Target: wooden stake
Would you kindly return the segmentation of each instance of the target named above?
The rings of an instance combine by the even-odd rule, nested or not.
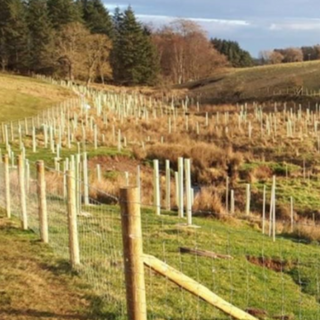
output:
[[[123,246],[126,288],[127,306],[128,318],[131,320],[147,320],[145,283],[144,276],[143,253],[143,243],[141,225],[141,219],[138,188],[125,188],[120,190],[120,199],[122,228]]]
[[[41,241],[45,243],[49,243],[48,230],[47,208],[46,193],[46,188],[45,173],[44,162],[42,161],[38,161],[37,164],[38,189],[38,193],[39,215],[39,221],[40,233]]]

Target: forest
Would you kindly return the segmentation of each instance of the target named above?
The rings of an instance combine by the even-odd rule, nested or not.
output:
[[[250,54],[242,50],[237,43],[224,40],[210,39],[201,26],[190,20],[179,19],[157,28],[141,23],[130,6],[124,10],[117,8],[111,14],[101,0],[0,0],[0,68],[5,71],[21,74],[39,74],[72,80],[84,81],[88,84],[93,81],[123,85],[154,85],[160,83],[183,83],[208,77],[214,74],[217,69],[229,66],[241,67],[253,65]]]

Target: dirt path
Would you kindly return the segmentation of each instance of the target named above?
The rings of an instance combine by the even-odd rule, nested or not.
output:
[[[83,291],[78,289],[76,282],[80,280],[71,274],[66,263],[58,262],[48,247],[40,243],[33,233],[20,231],[17,226],[6,219],[0,217],[0,320],[17,320],[48,319],[52,320],[61,319],[83,320],[88,319],[99,319],[90,310],[90,302],[85,299]]]

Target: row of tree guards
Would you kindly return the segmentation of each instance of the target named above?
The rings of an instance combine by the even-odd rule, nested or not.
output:
[[[92,143],[95,149],[106,143],[106,136],[100,132],[101,128],[97,124],[97,119],[103,118],[103,125],[111,128],[113,139],[117,143],[119,151],[130,142],[115,125],[109,125],[107,111],[112,111],[122,124],[124,119],[133,116],[136,120],[141,119],[148,121],[149,117],[156,118],[166,115],[168,119],[167,130],[169,134],[177,132],[177,118],[180,113],[185,119],[185,132],[193,130],[200,136],[202,127],[207,128],[212,121],[217,125],[224,125],[224,131],[228,135],[231,115],[229,112],[212,114],[205,112],[205,120],[204,124],[197,122],[194,128],[190,128],[189,120],[191,116],[189,107],[194,101],[187,97],[183,100],[175,100],[172,96],[171,103],[163,100],[159,101],[139,95],[120,95],[90,90],[79,86],[80,98],[69,101],[58,108],[51,109],[39,116],[12,123],[2,123],[1,134],[2,141],[9,147],[9,141],[19,140],[20,150],[23,146],[22,139],[23,135],[32,135],[32,151],[37,152],[37,134],[40,129],[44,137],[44,146],[58,155],[62,147],[62,141],[66,141],[65,145],[69,150],[75,142],[78,129],[82,134],[82,143],[85,147],[88,133],[92,138]],[[278,134],[280,125],[285,125],[288,139],[298,135],[302,140],[305,133],[309,134],[311,125],[317,138],[318,149],[320,150],[320,136],[318,132],[319,116],[319,106],[315,105],[315,111],[307,108],[305,117],[303,117],[301,104],[296,112],[293,108],[289,108],[284,104],[282,113],[286,118],[284,124],[280,124],[278,106],[275,102],[274,113],[264,114],[261,106],[255,105],[253,120],[248,119],[247,105],[239,106],[237,115],[238,121],[238,128],[247,132],[248,139],[252,139],[253,129],[253,121],[258,121],[260,128],[260,135],[276,138]],[[96,118],[89,115],[85,96],[93,101],[92,107],[96,112]],[[69,111],[80,103],[83,107],[77,113]],[[201,110],[197,101],[197,113]],[[80,117],[84,119],[80,126],[79,121]],[[164,136],[159,139],[164,143]],[[73,87],[70,83],[63,85]],[[151,141],[149,136],[146,141]],[[144,146],[144,142],[140,143]]]
[[[178,217],[183,218],[186,214],[187,220],[187,225],[192,226],[192,206],[194,202],[194,191],[191,180],[191,159],[178,158],[178,172],[175,172],[176,192],[176,201],[178,208]],[[273,176],[272,183],[270,203],[269,224],[269,228],[268,235],[273,238],[274,242],[276,239],[276,176]],[[156,214],[160,216],[161,210],[160,181],[159,170],[159,161],[154,159],[154,172],[153,176],[154,194],[154,206],[156,209]],[[169,160],[166,160],[165,171],[166,182],[165,199],[166,203],[165,206],[166,210],[171,211],[170,194],[171,187],[170,164]],[[227,176],[226,183],[226,210],[227,214],[235,215],[235,201],[234,190],[229,190],[229,179]],[[266,235],[266,187],[264,184],[263,193],[262,220],[262,233]],[[251,192],[250,184],[246,184],[246,201],[245,212],[246,216],[250,216]],[[294,220],[293,211],[293,197],[290,198],[291,224],[291,229],[293,229]]]
[[[227,133],[228,126],[232,125],[231,118],[234,114],[228,112],[211,114],[204,112],[204,123],[197,122],[194,128],[190,127],[190,119],[193,115],[189,106],[196,104],[196,112],[200,112],[200,104],[188,96],[181,100],[175,98],[158,100],[146,97],[138,94],[132,95],[108,93],[94,90],[79,86],[74,86],[70,83],[60,83],[64,86],[71,88],[78,93],[79,98],[67,101],[55,108],[48,109],[38,116],[21,121],[1,124],[1,140],[6,146],[6,150],[13,166],[15,157],[11,143],[18,141],[19,149],[24,159],[27,151],[22,137],[31,136],[31,150],[37,153],[39,145],[54,154],[55,169],[60,172],[66,173],[74,163],[78,190],[83,189],[84,204],[88,204],[88,186],[89,176],[86,150],[89,144],[95,149],[106,144],[107,136],[101,133],[101,128],[107,128],[111,134],[112,140],[116,144],[119,152],[131,142],[123,134],[112,121],[117,118],[123,124],[126,118],[133,118],[135,122],[144,120],[148,122],[150,118],[167,117],[167,130],[169,135],[177,132],[177,124],[179,115],[184,118],[186,131],[194,130],[198,135],[213,122],[217,125],[222,125]],[[261,106],[255,104],[252,121],[248,117],[248,108],[246,104],[239,106],[236,115],[238,123],[238,128],[248,132],[248,138],[252,138],[254,122],[260,123],[260,134],[276,137],[280,126],[278,115],[282,114],[286,118],[287,136],[291,137],[300,132],[301,136],[312,127],[314,134],[318,135],[318,147],[320,151],[320,139],[318,133],[318,124],[320,109],[317,104],[314,111],[308,107],[304,116],[301,106],[289,108],[283,103],[283,110],[279,111],[279,105],[274,103],[274,113],[264,113]],[[190,160],[179,158],[178,163],[178,170],[174,173],[176,200],[179,217],[187,216],[187,224],[192,226],[192,206],[195,196],[191,181]],[[161,199],[159,169],[159,162],[154,160],[154,196],[153,202],[158,215],[161,210]],[[166,187],[165,207],[168,211],[172,207],[170,201],[171,197],[170,193],[171,173],[169,160],[165,163]],[[229,190],[229,183],[227,179],[226,194],[226,211],[231,214],[235,214],[235,199],[234,190]],[[270,202],[269,227],[275,229],[275,190]],[[77,153],[73,158],[62,160],[61,151],[73,147],[77,148]],[[246,186],[246,214],[250,215],[250,185]],[[100,164],[96,167],[98,181],[102,181]],[[26,167],[27,185],[30,170],[28,160],[26,160]],[[137,168],[137,185],[140,186],[140,168]],[[145,142],[151,142],[150,137],[146,137],[146,141],[141,141],[141,147],[145,149]],[[265,211],[266,203],[264,199],[263,212],[263,226],[265,226]],[[293,202],[291,198],[291,222],[293,226]],[[129,185],[129,174],[125,172],[126,184]],[[81,207],[81,199],[77,199],[77,208]],[[64,182],[64,196],[66,196],[66,182]],[[160,137],[160,141],[164,143],[164,137]],[[89,107],[87,99],[92,102]],[[56,83],[53,79],[49,81]]]
[[[62,168],[60,168],[60,161],[56,167],[57,172],[63,176],[63,197],[67,198],[67,173],[69,170],[73,171],[75,176],[76,203],[77,213],[81,212],[81,205],[90,205],[89,192],[90,187],[89,180],[90,174],[88,166],[88,161],[87,152],[72,155],[62,161]],[[175,189],[177,210],[179,218],[186,218],[186,224],[192,227],[192,208],[195,197],[194,189],[192,185],[191,174],[191,159],[184,159],[182,157],[178,159],[178,171],[174,172]],[[165,203],[163,207],[162,202],[160,183],[161,178],[158,160],[153,160],[153,204],[156,214],[160,216],[162,208],[168,211],[172,210],[171,197],[171,174],[170,161],[166,159],[165,166]],[[266,221],[267,217],[266,208],[267,204],[266,193],[266,186],[263,187],[262,216],[262,233],[273,237],[274,242],[276,238],[276,177],[273,175],[270,200],[269,225],[269,230],[266,230]],[[226,189],[225,204],[226,214],[235,215],[235,197],[234,190],[230,190],[229,183],[229,179],[227,176],[226,183]],[[30,165],[24,154],[21,154],[18,159],[23,159],[23,167],[18,162],[18,166],[23,172],[26,190],[22,189],[22,193],[30,190]],[[245,215],[249,217],[251,210],[251,191],[250,184],[246,184],[245,192],[246,196],[245,209]],[[136,181],[136,185],[139,189],[139,196],[141,204],[141,176],[140,166],[137,166]],[[293,197],[290,197],[290,208],[291,228],[293,231],[294,222]],[[101,165],[97,163],[96,170],[96,177],[98,181],[102,181],[101,172]],[[125,184],[128,188],[130,184],[129,173],[125,172]],[[6,162],[10,159],[10,155],[5,155]],[[14,159],[11,159],[11,166],[15,166]],[[25,213],[25,208],[21,211]],[[0,158],[1,163],[3,158]]]

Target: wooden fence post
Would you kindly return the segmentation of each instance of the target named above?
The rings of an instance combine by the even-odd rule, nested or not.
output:
[[[18,171],[19,179],[20,195],[21,215],[22,226],[23,230],[28,230],[28,222],[27,213],[26,196],[26,192],[25,187],[26,189],[25,180],[25,167],[24,158],[21,154],[18,157]]]
[[[126,286],[127,306],[128,318],[131,320],[147,320],[145,283],[144,276],[143,245],[141,223],[139,191],[138,188],[125,188],[120,190],[120,198],[123,242],[124,260]]]
[[[3,158],[4,166],[4,170],[5,188],[5,200],[6,208],[7,218],[11,218],[11,207],[10,188],[10,181],[9,162],[9,157],[6,153]]]
[[[38,196],[39,220],[40,233],[41,241],[45,243],[49,243],[48,230],[47,208],[46,193],[46,188],[45,173],[44,162],[42,161],[38,161],[37,164],[37,170],[38,186],[37,190]]]
[[[69,240],[69,244],[70,260],[72,267],[74,267],[80,264],[79,244],[78,240],[77,219],[76,196],[76,186],[75,175],[73,170],[69,170],[67,173],[67,194],[68,216],[68,222]]]

